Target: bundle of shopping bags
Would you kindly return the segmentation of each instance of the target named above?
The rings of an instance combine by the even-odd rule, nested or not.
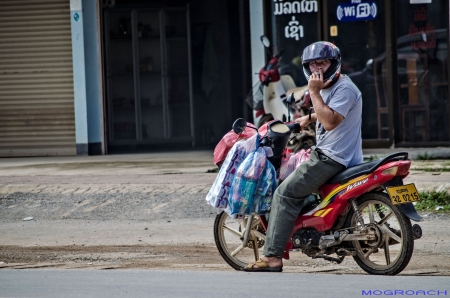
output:
[[[259,143],[261,136],[254,130],[253,134],[248,130],[244,138],[236,134],[232,131],[228,132],[222,140],[226,139],[229,148],[225,148],[223,141],[219,143],[215,151],[215,163],[220,165],[220,169],[213,184],[206,197],[206,201],[212,206],[216,208],[218,212],[224,211],[234,218],[238,218],[246,215],[255,214],[266,214],[270,209],[273,195],[277,187],[279,182],[285,179],[303,162],[309,158],[309,151],[301,150],[296,153],[292,153],[288,148],[284,152],[282,162],[278,173],[268,159],[273,155],[272,151],[270,147],[259,147]],[[224,157],[226,152],[226,156],[224,160],[217,158],[217,155]]]

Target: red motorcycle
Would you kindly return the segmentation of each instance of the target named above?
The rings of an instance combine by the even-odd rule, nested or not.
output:
[[[309,196],[301,213],[297,219],[283,257],[289,260],[289,251],[299,250],[313,259],[320,258],[340,264],[346,256],[352,256],[358,265],[369,274],[384,275],[397,275],[408,265],[414,250],[414,240],[421,237],[422,231],[419,225],[411,226],[411,220],[421,222],[422,218],[417,213],[412,202],[419,200],[419,196],[414,184],[403,185],[403,180],[408,174],[411,163],[406,152],[399,152],[380,159],[371,161],[345,169],[319,188],[318,193]],[[216,245],[221,255],[230,266],[237,270],[261,258],[270,213],[262,215],[254,214],[241,219],[233,219],[227,213],[223,212],[217,215],[214,225],[214,236]],[[267,134],[261,137],[260,146],[271,146],[275,155],[268,159],[279,172],[283,153],[292,132],[300,131],[298,123],[285,123],[278,120],[269,124]],[[246,128],[247,122],[243,119],[238,119],[233,125],[233,130],[239,134]]]

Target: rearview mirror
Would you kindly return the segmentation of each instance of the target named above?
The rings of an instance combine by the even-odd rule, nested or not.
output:
[[[233,131],[237,134],[241,134],[245,129],[247,126],[247,121],[243,118],[239,118],[233,123],[232,127]]]
[[[266,48],[270,47],[270,41],[267,37],[263,35],[263,36],[260,37],[260,39],[262,43]]]
[[[295,105],[295,101],[294,92],[292,92],[286,99],[285,101],[287,105],[291,106]]]

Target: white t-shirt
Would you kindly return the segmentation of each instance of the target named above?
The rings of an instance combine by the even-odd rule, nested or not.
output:
[[[362,150],[361,127],[362,103],[361,92],[351,80],[349,77],[345,75],[340,79],[330,88],[321,90],[320,93],[325,103],[332,109],[342,115],[344,119],[337,127],[330,131],[326,131],[318,120],[316,126],[316,133],[317,147],[330,158],[347,167],[353,166],[362,163],[363,159]]]

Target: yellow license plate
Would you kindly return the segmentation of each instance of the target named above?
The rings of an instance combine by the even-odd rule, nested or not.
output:
[[[388,187],[387,190],[393,204],[399,204],[415,202],[420,200],[420,198],[417,190],[414,184],[410,184],[406,185],[392,187]]]

